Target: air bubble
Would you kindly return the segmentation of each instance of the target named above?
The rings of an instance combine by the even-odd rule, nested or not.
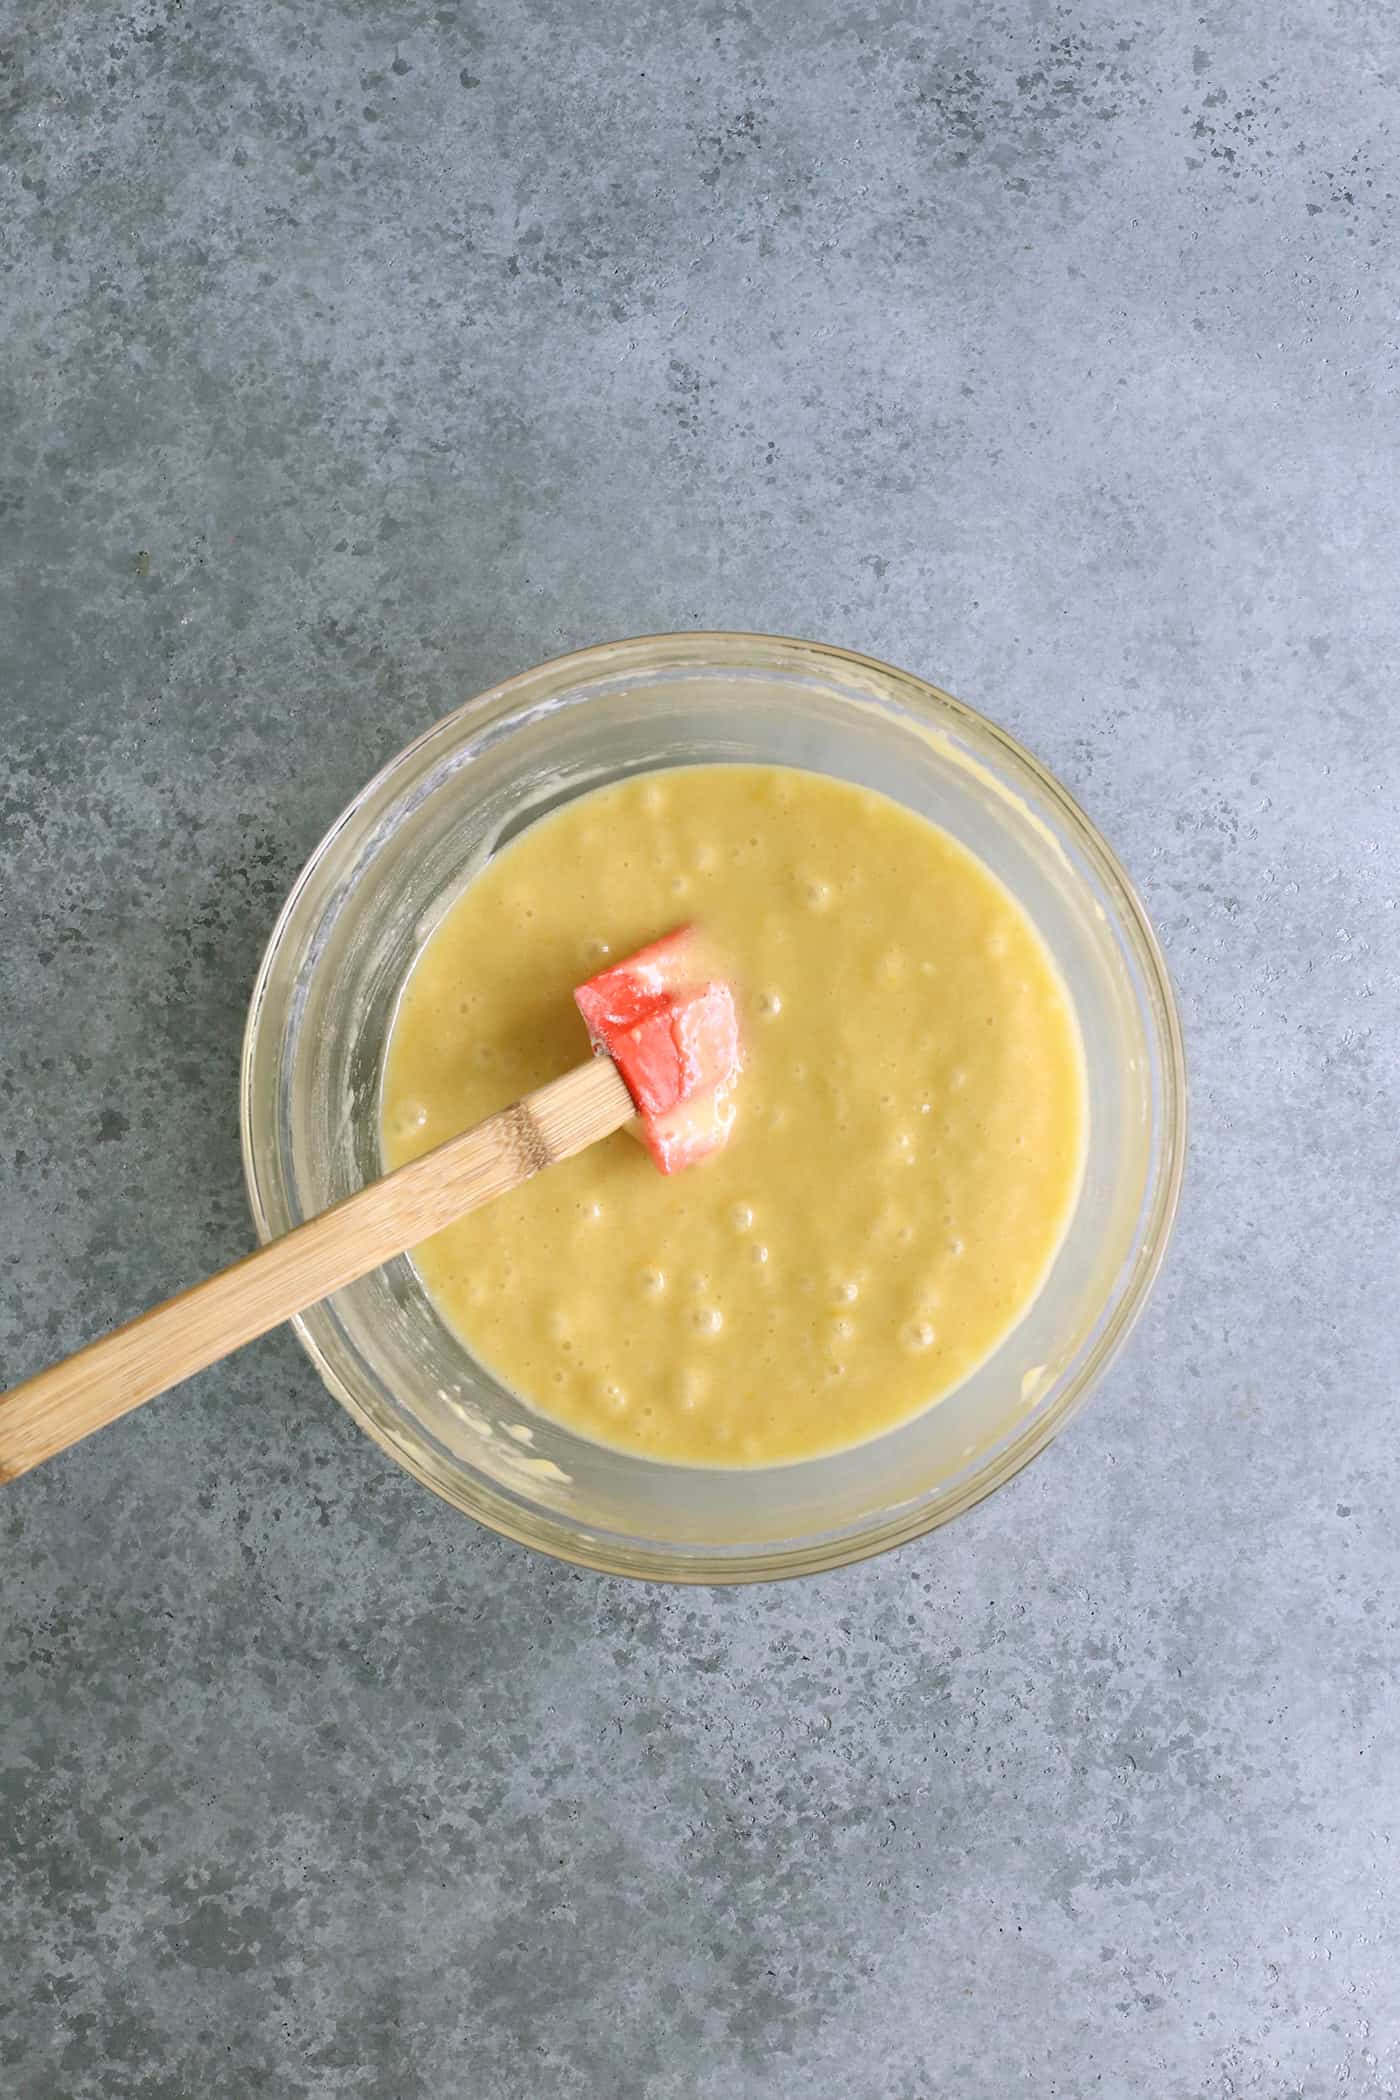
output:
[[[708,1379],[705,1373],[689,1367],[681,1373],[677,1394],[678,1404],[684,1413],[694,1412],[705,1400],[708,1389]]]

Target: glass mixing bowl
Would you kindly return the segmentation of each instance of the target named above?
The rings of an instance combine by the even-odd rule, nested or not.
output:
[[[259,1237],[279,1235],[378,1175],[382,1057],[399,990],[442,909],[502,844],[555,804],[633,771],[699,761],[768,761],[823,770],[886,792],[962,838],[1023,902],[1055,956],[1078,1012],[1088,1072],[1089,1124],[1083,1186],[1067,1236],[1042,1291],[1018,1326],[967,1382],[915,1420],[837,1455],[746,1471],[669,1465],[611,1450],[547,1421],[488,1375],[441,1320],[406,1257],[391,1262],[294,1323],[324,1382],[370,1435],[425,1485],[494,1530],[568,1561],[637,1578],[716,1582],[766,1579],[836,1567],[931,1530],[974,1504],[1040,1452],[1080,1404],[1133,1325],[1164,1253],[1177,1201],[1186,1135],[1180,1026],[1163,960],[1144,913],[1114,855],[1065,791],[1013,739],[952,697],[903,672],[836,648],[738,633],[632,639],[571,654],[508,681],[439,722],[388,764],[333,825],[294,886],[273,931],[252,996],[241,1080],[242,1154]]]

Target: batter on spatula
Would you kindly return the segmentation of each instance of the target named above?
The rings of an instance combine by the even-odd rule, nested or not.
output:
[[[387,1054],[382,1108],[385,1165],[397,1165],[574,1063],[587,1040],[572,988],[606,981],[611,964],[684,928],[686,982],[702,982],[701,951],[736,992],[744,1070],[721,1102],[723,1147],[673,1175],[622,1133],[420,1246],[414,1258],[427,1291],[477,1359],[540,1411],[597,1440],[662,1460],[742,1466],[814,1456],[866,1439],[936,1402],[992,1351],[1032,1302],[1063,1236],[1078,1190],[1086,1117],[1082,1053],[1073,1008],[1040,936],[1004,886],[954,839],[892,800],[826,776],[780,767],[696,766],[638,776],[570,803],[522,833],[466,887],[429,938],[401,996]]]

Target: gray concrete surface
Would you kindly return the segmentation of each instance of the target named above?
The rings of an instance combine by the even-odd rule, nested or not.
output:
[[[1379,2096],[1400,2090],[1400,1419],[1396,1353],[1400,753],[1395,311],[1400,33],[1390,0],[1142,9],[1084,3],[494,6],[3,0],[0,171],[0,1372],[12,1379],[246,1246],[233,1084],[243,1008],[259,949],[289,878],[342,801],[415,730],[497,676],[588,639],[700,623],[822,635],[924,671],[998,715],[1062,773],[1128,857],[1171,952],[1194,1056],[1194,1158],[1175,1255],[1134,1344],[1091,1410],[1039,1465],[954,1530],[878,1564],[769,1593],[662,1593],[569,1572],[471,1529],[363,1442],[281,1335],[1,1496],[0,2089],[17,2100],[347,2095],[357,2100],[1004,2100],[1004,2095]]]

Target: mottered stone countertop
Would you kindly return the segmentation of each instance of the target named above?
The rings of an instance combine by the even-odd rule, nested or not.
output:
[[[1127,9],[1096,0],[611,5],[75,0],[9,12],[0,43],[0,1384],[16,1378],[249,1245],[235,1129],[239,1033],[259,951],[294,872],[349,795],[413,733],[497,677],[585,641],[699,624],[820,636],[919,670],[997,716],[1059,772],[1126,858],[1169,951],[1189,1041],[1194,1136],[1179,1233],[1150,1310],[1092,1406],[1037,1465],[952,1529],[886,1559],[806,1584],[728,1593],[639,1588],[570,1571],[476,1530],[394,1468],[335,1405],[282,1332],[0,1495],[0,2089],[17,2100],[566,2100],[1007,2100],[1007,2095],[1366,2100],[1400,2091],[1400,1358],[1399,469],[1396,440],[1397,18],[1387,0]]]

